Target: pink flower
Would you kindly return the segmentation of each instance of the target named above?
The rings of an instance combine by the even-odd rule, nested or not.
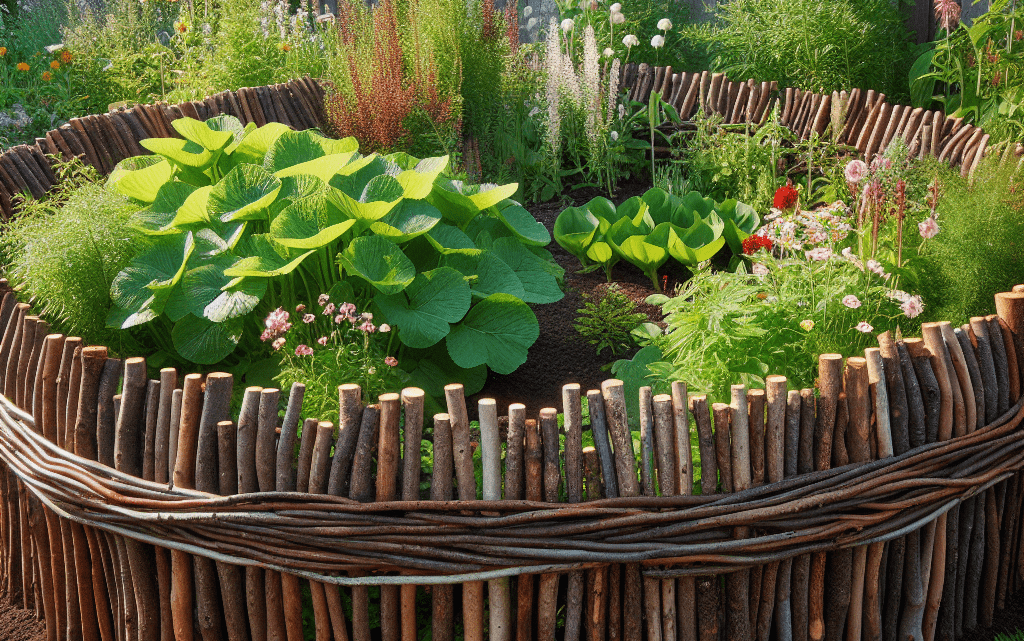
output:
[[[366,333],[374,333],[377,329],[375,325],[369,320],[366,320],[360,325],[358,329]]]
[[[843,249],[841,253],[844,258],[853,264],[859,269],[863,270],[864,268],[863,264],[859,258],[852,252],[851,248],[848,247]]]
[[[831,249],[827,247],[818,247],[805,253],[806,259],[810,261],[824,261],[829,259],[832,255]]]
[[[877,261],[873,259],[869,259],[867,262],[867,266],[868,270],[884,278],[886,277],[883,266]]]
[[[387,333],[391,331],[391,326],[385,323],[379,326],[378,331],[382,333]]]
[[[868,167],[862,160],[854,159],[847,164],[844,171],[845,178],[850,184],[855,185],[859,184],[865,177],[868,171]]]
[[[918,224],[920,236],[925,239],[930,239],[934,237],[939,233],[940,229],[934,216],[930,216],[920,223]]]
[[[298,313],[302,313],[306,309],[306,305],[304,304],[299,304],[296,308],[296,312]]]
[[[260,340],[264,342],[272,339],[275,336],[271,330],[267,329],[260,335]]]
[[[846,296],[842,298],[842,304],[848,308],[855,309],[860,307],[862,303],[857,296],[851,294]]]
[[[288,321],[289,313],[279,307],[268,315],[265,321],[266,332],[262,335],[267,337],[262,340],[266,340],[284,333],[290,329],[292,325]]]
[[[279,350],[285,343],[285,338],[281,337],[273,341],[272,346],[275,350]]]
[[[322,346],[326,346],[326,345],[328,341],[328,337],[327,336],[323,336],[317,339],[317,343],[321,345]]]
[[[303,317],[303,323],[308,324],[314,322],[315,318],[316,317],[312,314],[305,314]]]
[[[337,314],[339,315],[335,316],[334,321],[337,324],[339,324],[345,320],[346,316],[342,314]]]
[[[908,318],[915,318],[923,312],[923,302],[920,296],[912,296],[902,304],[900,308]]]
[[[385,358],[385,364],[392,367],[397,366],[398,362],[397,359],[391,356],[389,356]]]
[[[956,0],[934,0],[934,11],[936,19],[941,27],[947,32],[951,32],[959,23],[961,12],[961,4]]]
[[[304,344],[300,344],[300,345],[296,347],[295,354],[297,356],[310,356],[314,353],[312,348]]]
[[[350,316],[355,315],[356,308],[354,304],[346,302],[338,306],[337,310],[340,314],[344,314]]]
[[[328,305],[327,304],[329,300],[329,295],[325,293],[326,294],[321,294],[318,298],[318,302],[319,306],[324,307],[322,306]]]
[[[868,323],[864,321],[859,322],[854,328],[863,333],[867,333],[872,332],[874,328]]]
[[[334,303],[328,303],[324,309],[322,313],[328,316],[332,315],[335,311],[335,307]]]
[[[809,319],[805,319],[799,323],[799,326],[806,331],[810,331],[814,328],[815,324],[813,320]]]
[[[763,276],[768,274],[769,270],[764,264],[758,263],[754,263],[752,266],[752,272],[754,275]]]

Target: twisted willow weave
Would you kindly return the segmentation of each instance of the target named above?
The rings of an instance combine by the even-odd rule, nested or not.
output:
[[[581,569],[607,563],[643,563],[646,575],[662,577],[728,572],[797,555],[852,547],[896,538],[923,526],[964,500],[1009,477],[1024,465],[1024,398],[993,423],[967,435],[913,449],[901,456],[807,474],[729,495],[603,499],[574,505],[519,501],[405,501],[362,503],[334,496],[271,492],[223,497],[145,481],[66,452],[36,433],[33,418],[0,396],[0,457],[42,502],[66,518],[149,543],[235,564],[260,566],[335,584],[445,584],[523,574]],[[734,527],[753,527],[751,538],[733,538]],[[355,577],[337,576],[339,572],[371,575]]]

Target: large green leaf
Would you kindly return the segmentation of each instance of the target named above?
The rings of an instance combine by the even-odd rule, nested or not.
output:
[[[571,207],[564,210],[557,218],[554,225],[554,238],[557,243],[582,262],[585,262],[586,251],[593,241],[598,230],[599,222],[595,215],[582,207]]]
[[[169,229],[178,230],[205,228],[213,222],[209,210],[209,201],[213,186],[195,188],[187,197],[179,208],[170,224]]]
[[[526,295],[525,289],[513,270],[505,263],[491,252],[482,250],[454,250],[444,255],[443,264],[454,268],[468,278],[473,295],[480,298],[484,298],[495,293],[505,293],[521,299]]]
[[[133,217],[136,227],[151,235],[160,235],[178,233],[173,224],[178,211],[197,188],[187,183],[172,180],[164,184],[158,191],[155,199],[150,206],[135,213]]]
[[[232,318],[224,322],[216,323],[206,318],[201,318],[190,314],[176,323],[171,333],[171,337],[175,348],[181,356],[197,364],[204,365],[218,363],[229,355],[234,350],[242,336],[243,324],[241,317]]]
[[[444,218],[460,228],[464,228],[480,211],[498,204],[514,195],[518,187],[517,184],[501,186],[490,184],[479,186],[466,184],[445,178],[440,178],[434,182],[434,188],[426,198],[441,211]]]
[[[170,180],[174,170],[172,165],[165,159],[159,156],[135,156],[124,160],[119,163],[109,177],[106,184],[125,196],[143,203],[152,203],[156,199],[160,189]]]
[[[370,225],[370,230],[376,234],[386,237],[396,244],[404,243],[433,229],[441,219],[441,214],[437,209],[426,201],[404,199],[385,216]]]
[[[444,345],[440,343],[432,347],[424,350],[407,349],[408,357],[398,364],[410,372],[410,384],[423,389],[429,397],[444,398],[444,386],[450,383],[463,383],[466,395],[472,395],[482,390],[486,382],[487,374],[487,366],[482,364],[472,368],[463,368],[455,364]]]
[[[510,374],[526,361],[529,347],[539,338],[539,323],[527,304],[513,296],[499,293],[491,295],[474,306],[462,321],[453,327],[446,340],[446,344],[453,361],[462,368],[470,368],[485,364],[498,374]]]
[[[354,239],[339,255],[339,259],[346,270],[355,275],[361,277],[383,294],[395,294],[405,289],[414,279],[416,275],[415,267],[398,246],[386,239],[378,236],[367,236]]]
[[[652,238],[648,242],[648,237],[638,235],[627,238],[619,247],[620,253],[624,258],[648,274],[655,271],[666,262],[669,255],[666,247],[654,243],[659,241],[655,234],[651,234]]]
[[[231,155],[233,163],[248,163],[262,166],[267,152],[279,136],[292,130],[287,126],[276,122],[271,122],[246,134]]]
[[[742,254],[742,242],[754,232],[760,225],[760,219],[754,208],[746,204],[738,202],[734,199],[730,199],[716,205],[716,212],[724,223],[723,234],[731,249],[736,256]]]
[[[147,322],[160,314],[172,288],[180,281],[194,247],[192,233],[161,237],[159,241],[138,256],[113,279],[110,295],[114,307],[108,320],[108,325],[123,329]]]
[[[435,344],[449,334],[450,323],[455,323],[462,319],[470,308],[472,298],[468,285],[460,272],[448,267],[443,267],[417,275],[404,292],[387,296],[379,296],[375,300],[387,321],[398,329],[401,343],[414,348],[425,348]]]
[[[397,179],[403,188],[405,197],[409,199],[424,199],[430,194],[437,178],[448,165],[449,156],[428,158],[418,162],[412,167],[405,167],[406,170],[398,175]]]
[[[444,223],[438,223],[425,236],[431,245],[441,253],[456,249],[476,249],[476,246],[468,235],[458,228]]]
[[[363,188],[358,198],[354,198],[345,191],[337,188],[330,190],[330,200],[336,206],[347,216],[357,220],[357,233],[360,233],[373,222],[379,220],[389,214],[402,200],[403,189],[396,179],[389,175],[378,175],[369,180]],[[336,184],[337,176],[331,182],[332,186]]]
[[[261,278],[235,279],[223,273],[236,261],[234,257],[222,254],[215,259],[204,263],[185,272],[180,285],[166,305],[165,312],[172,321],[177,321],[189,314],[206,318],[218,323],[237,316],[242,316],[255,309],[267,290],[267,280]]]
[[[279,244],[298,249],[316,249],[332,243],[355,225],[356,221],[345,217],[330,203],[324,194],[315,194],[297,200],[281,211],[271,224],[270,237]]]
[[[331,141],[316,133],[309,130],[298,132],[289,130],[282,133],[273,143],[268,150],[264,162],[264,168],[273,173],[331,155],[347,155],[349,160],[357,149],[353,148],[349,138],[344,141]]]
[[[174,120],[171,124],[174,129],[187,140],[192,142],[211,152],[218,151],[227,146],[234,138],[234,133],[230,131],[212,129],[207,123],[188,117],[184,117]],[[239,131],[241,130],[239,122]]]
[[[641,198],[648,206],[648,214],[652,222],[652,227],[667,222],[672,222],[675,213],[682,208],[682,204],[679,198],[659,188],[652,188],[643,194]]]
[[[529,245],[544,246],[550,243],[551,237],[544,225],[536,220],[527,210],[513,200],[506,200],[494,207],[498,217],[511,232],[521,241]]]
[[[203,171],[212,165],[216,158],[213,152],[192,141],[175,138],[151,138],[140,141],[140,146],[154,153],[164,157],[173,164],[182,168]]]
[[[720,231],[716,234],[715,230],[703,221],[697,220],[690,229],[682,229],[666,222],[659,226],[651,236],[659,236],[663,234],[666,240],[666,247],[670,255],[684,265],[695,265],[711,258],[724,246],[725,242],[721,235]]]
[[[559,287],[556,278],[546,269],[545,261],[531,252],[517,240],[513,238],[501,238],[494,242],[491,252],[514,271],[522,285],[525,292],[521,299],[528,303],[541,304],[557,302],[563,298],[564,294]]]
[[[275,175],[281,178],[292,176],[308,175],[317,177],[325,183],[329,181],[344,167],[349,164],[354,156],[354,152],[346,152],[346,153],[326,155],[274,171]]]
[[[225,275],[235,278],[246,277],[272,278],[290,273],[308,256],[315,253],[315,249],[308,250],[290,261],[275,250],[272,242],[266,234],[255,234],[246,240],[245,244],[240,243],[238,253],[244,256],[231,267],[224,271]]]
[[[210,193],[208,208],[211,216],[217,217],[224,222],[265,218],[267,208],[273,203],[282,186],[282,181],[257,165],[243,164],[234,168],[215,185]]]

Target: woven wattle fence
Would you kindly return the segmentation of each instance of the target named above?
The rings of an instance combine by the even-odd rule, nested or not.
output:
[[[836,142],[854,147],[867,160],[884,151],[895,137],[901,137],[908,143],[912,155],[921,158],[928,154],[961,169],[964,176],[973,171],[985,154],[990,138],[981,128],[964,122],[963,118],[948,117],[941,111],[890,104],[883,93],[859,89],[821,94],[790,87],[779,89],[777,82],[729,81],[723,73],[674,71],[671,66],[660,67],[631,63],[622,68],[621,86],[629,91],[629,99],[646,103],[654,90],[677,110],[683,120],[689,119],[702,107],[705,114],[717,114],[725,124],[764,124],[777,102],[780,110],[780,124],[790,129],[803,141],[815,134],[822,137],[832,121],[833,108],[845,104],[841,131],[835,138]]]
[[[112,359],[106,348],[54,333],[8,290],[0,304],[0,489],[3,593],[45,620],[49,639],[235,640],[302,639],[305,602],[319,641],[371,640],[371,599],[379,609],[380,639],[413,641],[428,627],[437,640],[584,639],[595,641],[950,639],[990,621],[1024,581],[1022,529],[1024,286],[996,296],[997,315],[973,318],[968,325],[924,324],[922,339],[896,340],[884,333],[864,357],[821,356],[817,389],[789,390],[785,377],[769,376],[763,390],[735,386],[730,404],[710,402],[675,382],[667,395],[640,390],[640,452],[634,451],[622,382],[610,379],[597,390],[563,387],[562,426],[553,407],[529,418],[520,403],[501,409],[490,399],[478,402],[480,434],[472,433],[461,385],[446,387],[447,413],[433,416],[431,475],[420,470],[425,396],[417,388],[364,400],[357,385],[339,387],[340,415],[301,420],[304,385],[288,390],[246,388],[239,415],[231,414],[232,376],[225,373],[180,376],[171,368],[149,381],[144,358]],[[699,443],[700,475],[695,478],[690,442]],[[482,488],[475,477],[474,448],[481,449]],[[585,431],[595,446],[583,448]]]

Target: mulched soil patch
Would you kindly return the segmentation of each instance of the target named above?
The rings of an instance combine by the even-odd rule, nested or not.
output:
[[[33,612],[13,606],[6,597],[0,597],[0,640],[7,641],[45,641],[46,637],[45,624],[41,621],[36,619]]]

